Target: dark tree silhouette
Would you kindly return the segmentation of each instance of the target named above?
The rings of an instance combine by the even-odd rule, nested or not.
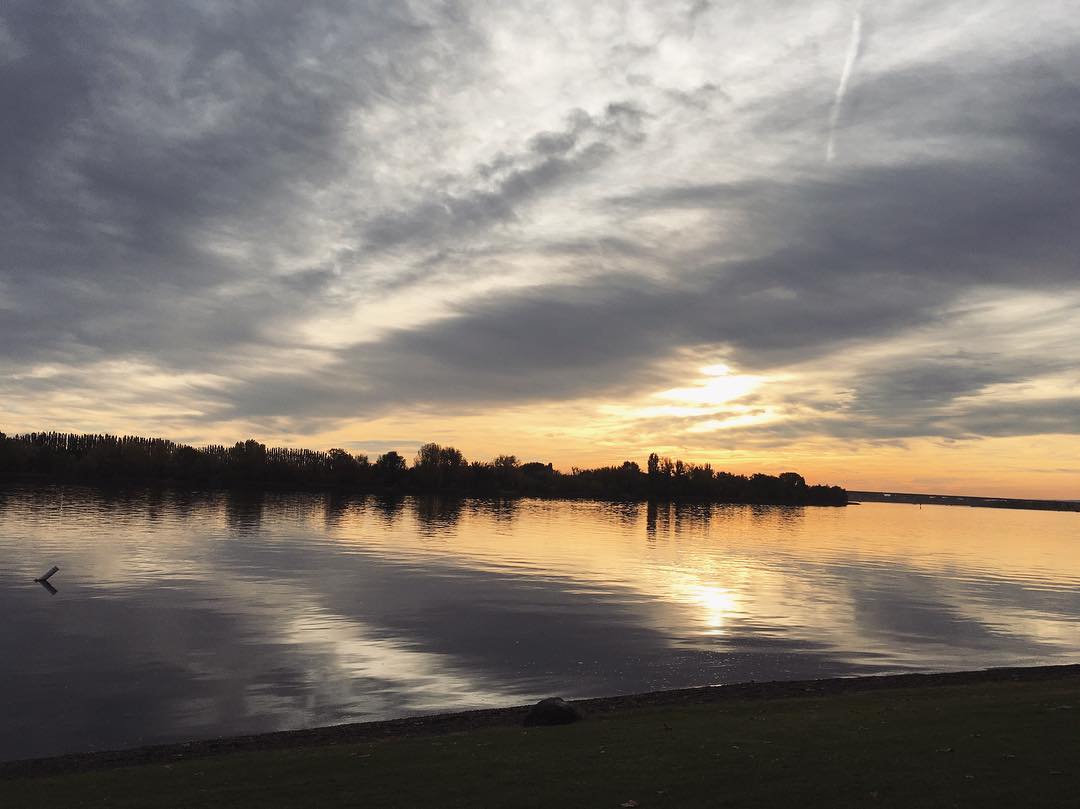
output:
[[[468,461],[459,449],[432,443],[421,446],[411,467],[399,453],[388,450],[372,464],[368,458],[337,447],[325,452],[291,448],[271,448],[252,438],[228,448],[218,445],[196,448],[161,439],[127,436],[32,433],[8,437],[0,432],[0,478],[101,483],[128,482],[197,487],[249,487],[326,488],[383,494],[425,492],[481,496],[520,496],[633,500],[688,500],[774,504],[844,505],[848,494],[840,487],[809,486],[799,474],[789,471],[777,477],[758,473],[750,477],[714,471],[710,465],[699,465],[649,454],[645,473],[630,459],[617,466],[559,472],[550,463],[520,462],[515,455],[501,454],[490,462]]]
[[[395,451],[391,450],[385,453],[378,458],[375,465],[376,478],[382,485],[391,487],[397,484],[403,477],[407,466],[405,459]]]

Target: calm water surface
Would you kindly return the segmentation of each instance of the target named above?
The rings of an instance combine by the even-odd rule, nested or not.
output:
[[[519,703],[550,694],[577,697],[726,682],[1078,661],[1080,655],[1080,514],[874,504],[839,509],[521,501],[384,500],[316,494],[103,493],[75,487],[0,491],[0,760],[398,716],[414,713]],[[55,596],[30,580],[58,564]]]

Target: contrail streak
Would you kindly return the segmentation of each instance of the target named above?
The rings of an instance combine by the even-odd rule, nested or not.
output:
[[[828,138],[826,149],[826,162],[832,162],[835,156],[835,137],[844,98],[859,52],[861,41],[861,17],[862,3],[860,2],[856,7],[852,21],[851,32],[848,49],[839,83],[836,90],[830,117]]]

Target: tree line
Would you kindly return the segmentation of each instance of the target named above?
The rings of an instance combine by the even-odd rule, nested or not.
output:
[[[468,461],[458,448],[429,443],[422,446],[411,463],[394,450],[371,458],[339,448],[322,451],[288,448],[270,448],[253,438],[230,446],[212,445],[198,448],[159,438],[46,432],[7,436],[0,432],[0,479],[34,478],[57,482],[162,484],[204,488],[242,487],[335,488],[374,493],[444,493],[468,496],[523,496],[625,500],[691,500],[764,504],[846,505],[847,493],[838,486],[808,485],[798,473],[739,475],[651,454],[644,470],[633,460],[620,465],[560,472],[549,463],[519,461],[515,455],[501,455],[490,461]]]

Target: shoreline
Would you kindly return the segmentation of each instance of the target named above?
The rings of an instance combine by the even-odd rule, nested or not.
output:
[[[848,490],[849,504],[864,503],[875,503],[921,505],[961,506],[965,507],[1070,513],[1080,512],[1080,501],[1046,499],[993,497],[966,495],[948,495],[938,494]]]
[[[292,730],[198,740],[117,750],[65,754],[53,757],[0,761],[0,780],[64,774],[158,763],[169,763],[233,753],[321,747],[461,733],[478,729],[521,725],[529,706],[511,706]],[[796,699],[889,690],[924,689],[1001,682],[1038,682],[1077,678],[1080,687],[1080,664],[1010,667],[939,673],[909,673],[788,681],[750,682],[571,700],[587,717],[605,717],[647,708],[680,707],[721,703],[729,701]]]
[[[850,502],[795,502],[767,500],[739,500],[684,496],[648,497],[619,497],[588,493],[553,493],[506,491],[488,492],[470,492],[462,489],[386,488],[366,488],[335,484],[308,484],[262,482],[208,484],[192,486],[176,480],[143,481],[135,479],[118,478],[96,482],[73,478],[60,478],[42,475],[23,475],[7,479],[0,479],[0,495],[5,488],[73,487],[96,490],[100,492],[134,491],[175,492],[189,495],[212,494],[327,494],[352,497],[370,497],[382,500],[402,501],[408,498],[434,498],[451,500],[504,501],[530,500],[622,504],[721,505],[778,508],[845,508]]]

